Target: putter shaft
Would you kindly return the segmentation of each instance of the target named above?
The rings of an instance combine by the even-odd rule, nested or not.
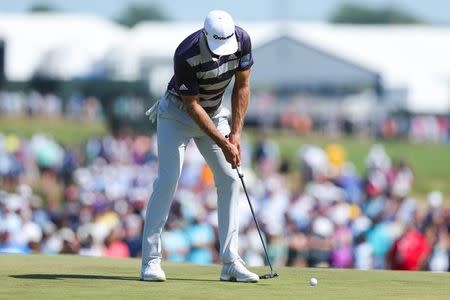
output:
[[[270,268],[270,274],[261,275],[259,279],[266,279],[273,278],[279,276],[276,272],[274,274],[273,270],[268,254],[264,240],[262,236],[261,230],[254,211],[253,206],[251,203],[248,192],[247,191],[245,183],[243,179],[244,176],[240,168],[240,166],[236,166],[236,170],[237,172],[243,187],[252,215],[260,238],[262,243],[266,258]]]

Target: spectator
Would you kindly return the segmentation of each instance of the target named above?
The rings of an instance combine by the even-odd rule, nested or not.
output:
[[[423,270],[430,252],[430,245],[424,236],[414,228],[411,227],[406,229],[403,235],[395,241],[387,254],[387,262],[393,270],[408,270],[412,271]]]

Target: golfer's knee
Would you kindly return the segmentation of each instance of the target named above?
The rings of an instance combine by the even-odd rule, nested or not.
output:
[[[218,179],[216,183],[217,188],[220,189],[225,189],[229,190],[237,187],[238,185],[237,177],[232,174],[223,173]]]

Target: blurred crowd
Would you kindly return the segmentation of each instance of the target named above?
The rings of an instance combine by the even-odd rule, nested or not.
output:
[[[402,138],[408,139],[414,143],[450,143],[450,117],[445,115],[407,115],[376,112],[380,103],[374,103],[372,109],[368,108],[368,115],[361,116],[362,111],[358,110],[358,117],[352,114],[341,112],[349,105],[342,105],[342,99],[336,98],[324,98],[305,96],[297,96],[288,100],[274,94],[266,93],[255,93],[254,98],[261,105],[251,106],[246,121],[247,126],[274,128],[273,127],[287,128],[302,135],[314,132],[322,133],[329,136],[356,135],[370,136],[386,140]],[[67,99],[50,92],[45,93],[34,90],[23,92],[0,90],[0,116],[55,118],[63,117],[88,121],[97,121],[106,119],[106,110],[101,103],[101,99],[93,96],[85,95],[80,91],[74,90],[68,95]],[[110,99],[110,116],[116,120],[123,120],[134,121],[143,119],[142,111],[146,108],[149,99],[131,94],[122,94]]]
[[[450,211],[444,204],[444,196],[438,191],[430,191],[425,201],[413,199],[410,192],[414,183],[414,173],[405,161],[391,161],[382,145],[374,144],[367,155],[364,175],[357,173],[354,165],[347,160],[345,148],[335,143],[322,148],[312,145],[303,145],[298,151],[298,165],[289,164],[280,158],[278,144],[266,137],[261,137],[255,145],[243,140],[243,164],[246,184],[258,218],[262,226],[271,259],[277,265],[370,269],[389,269],[449,271],[449,249]],[[46,135],[36,135],[28,140],[14,135],[0,135],[0,253],[42,253],[47,254],[68,253],[92,256],[137,257],[141,255],[141,237],[147,201],[152,191],[152,183],[157,175],[158,157],[155,136],[140,136],[123,132],[116,135],[90,139],[81,147],[65,148]],[[216,194],[213,175],[192,141],[187,147],[183,169],[162,239],[164,257],[171,261],[202,264],[219,263]],[[240,244],[241,255],[250,266],[265,265],[264,252],[245,197],[241,193],[240,206]]]
[[[102,118],[102,110],[99,99],[92,97],[86,97],[79,93],[73,93],[69,98],[67,103],[60,97],[53,93],[44,93],[34,90],[27,92],[16,92],[4,90],[0,90],[0,115],[54,118],[65,116],[87,120],[97,120]]]
[[[450,140],[450,118],[446,116],[417,115],[412,117],[399,116],[387,118],[381,122],[378,128],[378,135],[388,139],[394,139],[400,137],[405,137],[414,143],[448,143]]]
[[[399,112],[389,106],[389,102],[372,100],[367,103],[364,96],[349,103],[345,97],[331,96],[323,97],[302,93],[298,93],[290,96],[284,95],[278,95],[268,92],[254,92],[252,97],[253,101],[257,102],[261,105],[250,106],[246,121],[254,126],[271,128],[275,127],[288,128],[302,135],[314,132],[322,133],[328,136],[357,135],[374,137],[380,139],[389,140],[402,138],[407,139],[414,143],[450,143],[450,116],[447,112],[440,115],[426,114],[413,114]]]
[[[10,91],[6,90],[0,90],[0,115],[19,117],[58,118],[63,117],[86,121],[99,121],[105,119],[105,109],[98,98],[93,96],[85,95],[80,91],[75,90],[65,99],[52,92],[40,92],[36,90],[32,90],[25,92]],[[142,119],[142,112],[145,108],[145,103],[142,97],[130,95],[118,95],[110,100],[111,106],[111,114],[116,118],[133,120]]]

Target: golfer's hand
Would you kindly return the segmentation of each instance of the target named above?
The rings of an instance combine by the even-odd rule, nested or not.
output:
[[[229,142],[236,146],[239,152],[239,156],[241,156],[241,154],[240,135],[231,133],[231,134],[228,135]]]
[[[222,147],[222,150],[226,159],[232,166],[234,168],[240,164],[240,153],[237,147],[232,143],[228,140],[226,144]]]

